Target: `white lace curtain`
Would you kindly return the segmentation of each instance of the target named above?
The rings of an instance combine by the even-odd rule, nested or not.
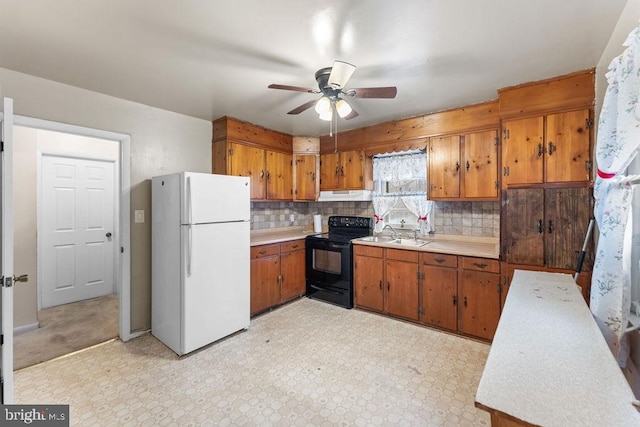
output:
[[[385,193],[378,186],[372,195],[375,221],[375,231],[381,231],[384,227],[384,219],[395,206],[400,202],[404,203],[408,210],[416,216],[418,226],[421,233],[425,234],[433,230],[431,223],[431,216],[434,203],[426,199],[426,188],[422,188],[416,191],[397,193]],[[374,182],[397,182],[405,180],[419,179],[426,180],[427,155],[423,150],[409,153],[396,153],[389,155],[374,157],[373,162]]]
[[[594,212],[600,232],[592,276],[590,309],[620,367],[625,366],[628,356],[628,347],[625,335],[630,309],[631,267],[631,238],[632,228],[630,220],[633,185],[639,181],[640,176],[626,176],[627,169],[640,150],[640,105],[638,101],[640,90],[640,28],[636,28],[629,35],[624,44],[628,48],[611,62],[607,75],[608,85],[599,119],[596,149],[598,172],[594,187],[595,207]]]

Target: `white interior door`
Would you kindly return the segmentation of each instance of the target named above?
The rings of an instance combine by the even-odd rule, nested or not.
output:
[[[13,160],[13,99],[3,98],[2,139],[4,147],[0,164],[0,189],[1,193],[0,234],[0,269],[2,273],[0,326],[2,333],[2,341],[0,355],[0,400],[2,404],[13,404],[13,289],[12,285],[13,273]]]
[[[41,166],[41,231],[42,245],[41,306],[44,308],[106,295],[114,292],[114,250],[113,243],[114,221],[114,164],[110,161],[92,160],[43,155]]]

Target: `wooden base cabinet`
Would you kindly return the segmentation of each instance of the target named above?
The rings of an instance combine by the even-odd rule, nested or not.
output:
[[[423,276],[423,280],[421,304],[422,308],[421,323],[453,331],[457,330],[458,291],[457,289],[458,283],[457,256],[451,255],[428,253],[420,253],[420,264]]]
[[[491,340],[495,334],[500,316],[502,286],[501,288],[500,261],[479,258],[461,257],[462,263],[461,275],[459,284],[460,318],[459,330],[465,334]]]
[[[302,295],[306,292],[305,275],[305,245],[303,239],[284,243],[255,246],[251,248],[250,275],[250,314],[254,315],[294,298]]]
[[[502,281],[500,274],[500,264],[498,260],[377,247],[354,244],[354,273],[355,303],[357,307],[384,313],[392,316],[488,340],[492,339],[497,327],[501,308]]]
[[[386,291],[385,312],[395,316],[415,321],[419,321],[419,313],[418,308],[419,304],[419,266],[418,261],[419,255],[418,251],[404,250],[386,249],[385,265],[386,271],[385,284],[386,282]]]
[[[354,248],[354,281],[355,303],[357,306],[370,309],[381,312],[384,311],[384,271],[383,248],[355,245]]]

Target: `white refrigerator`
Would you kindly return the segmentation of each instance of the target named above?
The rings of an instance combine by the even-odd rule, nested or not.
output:
[[[179,355],[183,355],[250,326],[250,191],[249,178],[198,173],[183,172],[152,178],[152,334]]]

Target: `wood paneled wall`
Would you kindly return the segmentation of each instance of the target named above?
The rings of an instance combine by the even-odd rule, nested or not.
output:
[[[527,83],[498,90],[499,100],[499,110],[500,118],[507,118],[539,114],[548,114],[556,111],[583,108],[592,108],[595,100],[595,68],[531,83]]]
[[[426,137],[494,128],[499,128],[498,99],[487,102],[411,118],[388,122],[344,132],[338,133],[338,150],[351,150],[365,147],[368,154],[375,154],[381,152],[404,150],[411,148],[426,147]],[[322,153],[334,151],[334,138],[323,135],[320,139],[320,149]]]
[[[246,122],[227,116],[217,119],[213,123],[213,142],[225,140],[241,142],[250,145],[255,145],[288,153],[292,153],[293,147],[293,139],[292,135],[279,132]]]

